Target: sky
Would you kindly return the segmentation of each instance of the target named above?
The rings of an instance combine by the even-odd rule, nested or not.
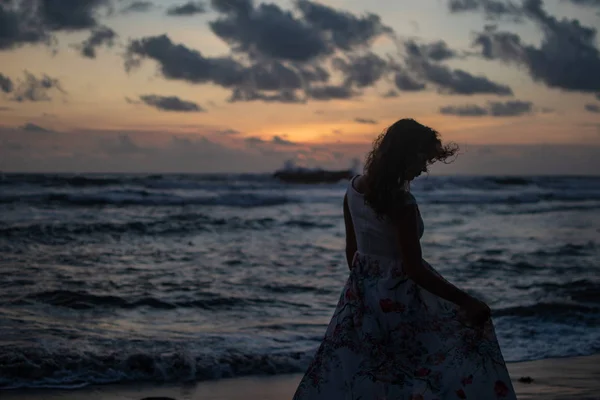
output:
[[[364,157],[376,136],[399,118],[413,118],[438,130],[444,140],[457,143],[462,149],[453,164],[434,166],[433,174],[599,174],[600,157],[600,0],[326,0],[322,1],[180,0],[0,0],[0,172],[269,172],[289,161],[306,167],[345,168]]]

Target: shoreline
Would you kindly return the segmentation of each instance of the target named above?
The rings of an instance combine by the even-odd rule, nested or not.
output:
[[[80,389],[21,389],[0,391],[0,397],[4,400],[74,400],[78,399],[95,400],[172,400],[276,400],[291,399],[303,374],[289,374],[287,375],[242,377],[186,384],[170,384],[160,385],[149,383],[131,383],[88,386]],[[507,364],[519,400],[565,400],[569,399],[586,400],[600,400],[600,354],[587,356],[555,358]],[[520,378],[532,378],[531,383],[521,382]]]

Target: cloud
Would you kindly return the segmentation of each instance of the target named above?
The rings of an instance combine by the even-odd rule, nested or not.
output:
[[[214,34],[229,44],[232,51],[229,55],[221,57],[206,57],[198,51],[181,44],[173,43],[167,35],[145,37],[131,41],[126,49],[125,66],[128,71],[132,71],[146,59],[156,60],[163,76],[168,79],[181,80],[194,84],[215,84],[231,91],[230,102],[243,101],[255,101],[293,103],[303,103],[310,99],[317,100],[346,99],[362,95],[360,89],[373,86],[391,70],[388,62],[368,50],[373,41],[382,35],[391,34],[391,29],[383,25],[378,16],[371,14],[359,16],[305,0],[295,2],[296,12],[283,9],[277,5],[263,3],[256,5],[250,0],[212,0],[211,6],[219,16],[209,24]],[[342,82],[330,82],[330,63],[334,70],[341,73]]]
[[[542,82],[549,87],[573,91],[588,92],[598,92],[600,88],[600,52],[595,44],[597,32],[596,28],[583,26],[578,20],[558,19],[548,14],[543,8],[543,3],[539,0],[524,0],[523,13],[541,28],[543,35],[540,47],[524,44],[518,34],[498,30],[494,27],[487,27],[484,32],[478,33],[474,41],[474,45],[481,47],[481,54],[484,58],[503,61],[525,67],[534,81]]]
[[[510,1],[500,0],[449,0],[448,5],[450,12],[457,13],[479,11],[483,12],[487,19],[492,20],[497,20],[504,17],[508,17],[515,21],[521,21],[521,7],[518,5]]]
[[[413,64],[424,79],[438,86],[439,92],[443,94],[465,95],[484,94],[493,94],[501,96],[509,96],[513,95],[513,91],[509,86],[491,81],[486,76],[475,76],[466,71],[459,69],[452,69],[447,66],[428,62],[423,60]]]
[[[11,93],[14,87],[12,80],[8,77],[0,73],[0,91],[4,92],[5,93]]]
[[[479,117],[483,116],[500,117],[510,117],[519,116],[533,113],[533,105],[531,102],[514,100],[515,101],[497,102],[489,102],[486,108],[478,105],[470,104],[459,106],[446,106],[440,108],[440,113],[446,115],[452,115],[464,117]]]
[[[58,79],[49,77],[50,76],[44,74],[41,78],[39,78],[27,71],[24,71],[25,79],[18,82],[18,83],[13,92],[12,101],[21,102],[29,101],[33,102],[46,101],[51,101],[50,92],[53,91],[58,91],[62,93],[66,93],[62,88]]]
[[[273,144],[285,146],[295,146],[296,144],[297,143],[288,140],[276,135],[277,136],[273,136],[272,141],[271,141]]]
[[[457,53],[449,48],[442,40],[431,43],[420,44],[408,39],[404,44],[406,52],[406,60],[407,67],[396,66],[396,76],[395,80],[396,86],[399,90],[417,91],[425,89],[425,82],[434,84],[442,94],[460,95],[493,94],[501,96],[510,96],[514,94],[510,86],[494,82],[484,76],[477,76],[460,69],[452,69],[438,61],[446,60],[457,57]],[[413,77],[414,74],[420,81]]]
[[[259,146],[267,142],[264,141],[264,140],[258,137],[252,136],[244,138],[244,141],[248,146],[253,147]]]
[[[445,106],[440,108],[440,113],[446,115],[453,115],[457,116],[466,117],[485,116],[489,114],[488,109],[477,105],[471,104],[466,105],[458,106]]]
[[[383,77],[390,69],[388,62],[372,52],[362,55],[349,55],[347,59],[336,57],[333,61],[334,68],[342,72],[346,85],[354,85],[359,88],[369,87],[373,85]]]
[[[566,1],[575,5],[587,7],[600,7],[600,0],[564,0],[562,1]]]
[[[117,36],[116,32],[110,28],[103,26],[93,29],[89,38],[82,42],[78,47],[80,51],[82,56],[89,58],[96,58],[96,49],[101,46],[105,45],[109,47],[112,47]]]
[[[134,1],[128,5],[123,8],[122,7],[121,13],[126,14],[134,13],[139,12],[146,12],[154,8],[154,4],[152,2],[148,1]]]
[[[286,103],[304,103],[305,99],[298,97],[297,93],[293,90],[283,89],[282,90],[270,93],[265,93],[249,87],[246,88],[243,87],[239,88],[235,88],[232,93],[228,101],[232,103],[242,101],[244,102],[261,101],[269,103],[273,102]]]
[[[361,124],[377,124],[377,121],[373,119],[361,118],[355,118],[354,121]]]
[[[9,1],[0,2],[0,49],[12,49],[27,44],[43,43],[48,44],[55,40],[53,32],[64,31],[74,31],[90,29],[98,25],[97,17],[99,9],[110,7],[110,0],[87,0],[67,1],[45,0],[31,0]]]
[[[226,129],[217,131],[215,132],[219,135],[229,136],[242,134],[240,133],[242,132],[233,129]]]
[[[183,100],[175,96],[144,95],[140,96],[140,100],[144,103],[157,109],[164,111],[187,112],[201,112],[205,110],[196,103],[189,101]]]
[[[442,61],[459,57],[458,53],[448,47],[447,43],[442,40],[435,41],[435,42],[419,44],[412,40],[407,40],[404,45],[407,51],[411,57],[419,57],[435,61]]]
[[[174,16],[189,16],[207,12],[204,3],[200,2],[195,2],[191,1],[184,4],[177,6],[170,7],[167,11],[167,15]]]
[[[236,61],[228,57],[218,58],[207,58],[197,51],[180,44],[174,44],[167,35],[160,35],[134,40],[128,45],[126,56],[126,69],[130,70],[138,66],[144,58],[153,59],[159,63],[163,76],[168,79],[181,80],[196,84],[205,83],[213,83],[226,88],[241,84],[244,80],[244,67]]]
[[[149,149],[140,146],[127,134],[119,134],[116,140],[102,140],[100,145],[101,149],[107,154],[114,155],[125,155],[137,153],[142,153],[148,151]]]
[[[400,70],[396,72],[394,80],[395,85],[399,90],[404,91],[412,92],[426,90],[426,84],[420,82],[414,78],[404,71]]]
[[[336,48],[347,51],[352,50],[358,47],[370,45],[376,38],[386,34],[390,34],[394,31],[382,23],[380,17],[374,14],[370,13],[362,17],[358,17],[348,12],[341,11],[325,5],[307,0],[298,0],[296,4],[303,15],[304,20],[330,38]]]
[[[596,104],[586,104],[585,107],[586,110],[593,113],[600,113],[600,106]]]
[[[212,0],[212,6],[224,16],[209,23],[213,33],[230,45],[234,51],[246,53],[253,58],[263,57],[280,60],[295,61],[307,61],[333,52],[332,46],[320,32],[304,22],[296,18],[289,12],[285,11],[275,4],[261,4],[256,7],[249,1]]]
[[[32,123],[27,123],[19,128],[21,129],[21,130],[26,132],[37,133],[51,133],[55,132],[51,130]]]

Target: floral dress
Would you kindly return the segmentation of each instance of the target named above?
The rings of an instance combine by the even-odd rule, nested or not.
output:
[[[348,189],[348,202],[357,239],[358,250],[351,271],[323,340],[296,391],[293,400],[426,400],[467,399],[485,400],[502,399],[511,400],[516,398],[499,346],[491,319],[482,327],[471,327],[455,305],[430,293],[416,284],[405,274],[394,238],[393,227],[387,222],[378,220],[372,210],[365,205],[362,195],[354,189],[352,179]],[[417,203],[410,194],[407,202]],[[424,260],[424,266],[436,272]],[[421,219],[420,224],[422,236],[423,228]]]

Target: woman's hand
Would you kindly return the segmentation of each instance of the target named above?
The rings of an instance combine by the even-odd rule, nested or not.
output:
[[[467,319],[473,324],[477,326],[483,325],[490,319],[491,315],[491,310],[487,304],[471,296],[469,299],[462,307],[466,314]]]

